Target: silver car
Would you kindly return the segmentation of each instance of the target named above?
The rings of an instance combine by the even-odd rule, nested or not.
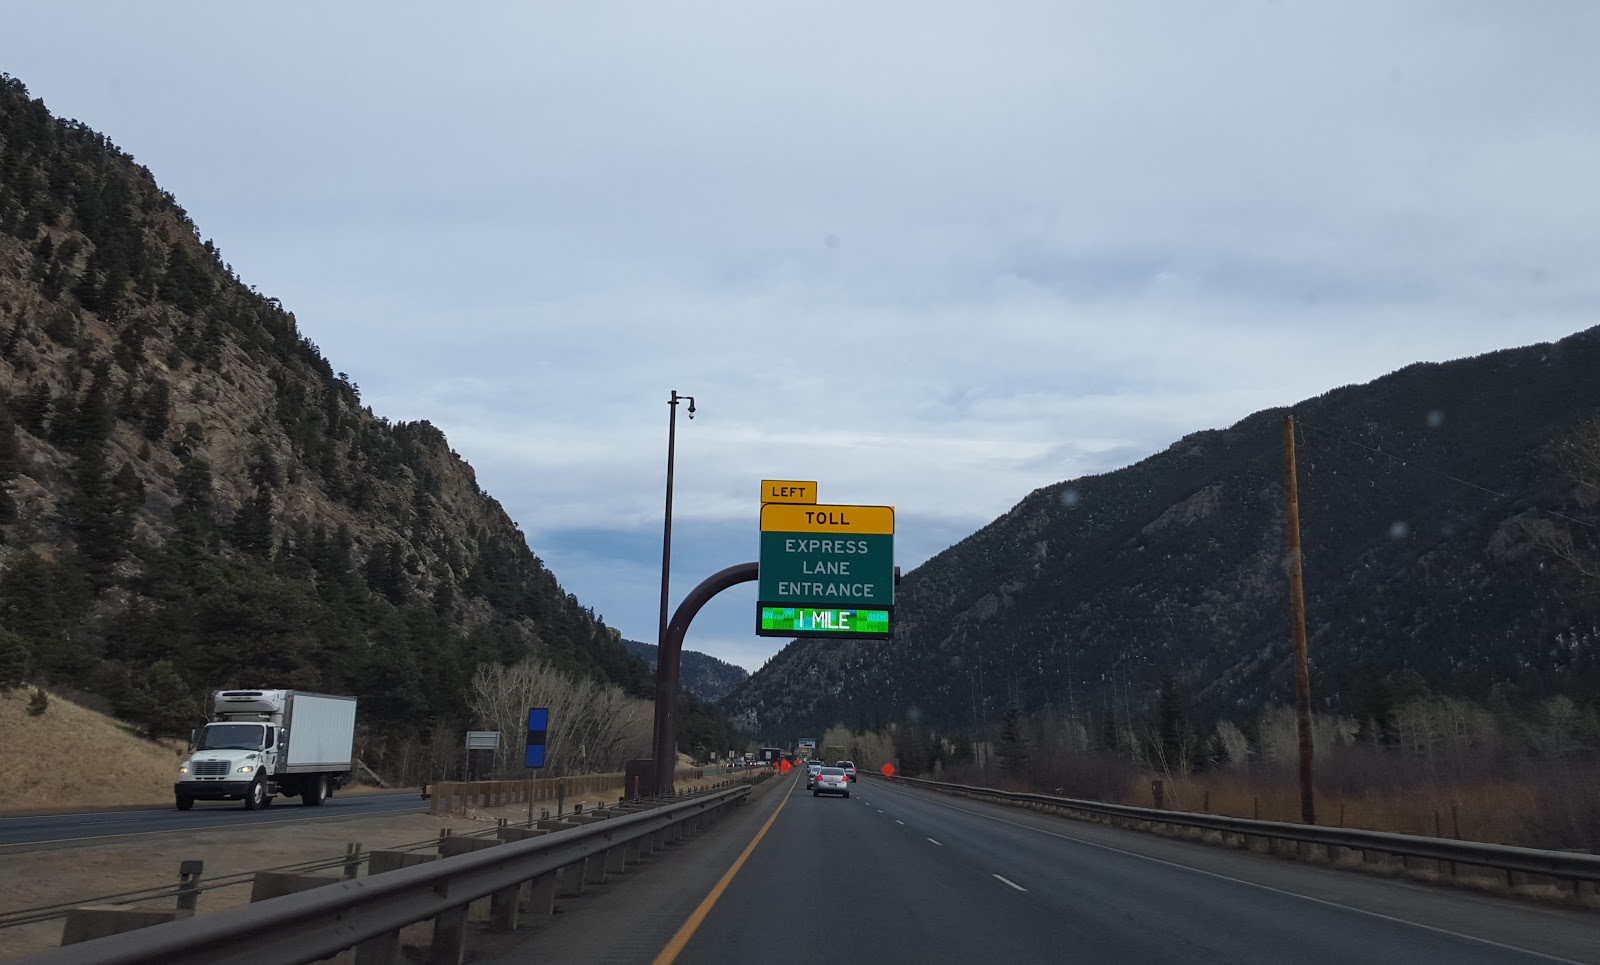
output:
[[[815,777],[812,788],[814,796],[819,796],[825,793],[832,794],[838,793],[847,799],[850,795],[850,786],[848,776],[843,768],[835,767],[823,767]]]

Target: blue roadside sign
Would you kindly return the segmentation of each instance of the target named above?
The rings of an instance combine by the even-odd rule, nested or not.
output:
[[[542,708],[529,709],[526,748],[526,767],[531,768],[542,768],[545,763],[546,738],[548,727],[549,710]]]

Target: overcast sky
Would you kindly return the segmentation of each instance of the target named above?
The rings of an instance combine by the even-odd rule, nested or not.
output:
[[[0,64],[59,115],[84,120],[150,167],[248,284],[279,298],[380,415],[439,424],[564,584],[632,639],[655,640],[669,390],[695,395],[697,419],[679,421],[673,603],[712,570],[756,558],[759,479],[817,479],[824,501],[897,505],[896,558],[907,570],[1002,513],[1036,487],[1129,464],[1190,433],[1402,367],[1561,337],[1600,322],[1600,56],[1600,5],[1589,1],[1071,2],[380,3],[0,2]],[[754,637],[754,585],[726,593],[695,623],[688,645],[754,669],[784,642]]]

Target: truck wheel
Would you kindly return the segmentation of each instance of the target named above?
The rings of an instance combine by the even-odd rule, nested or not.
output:
[[[326,776],[319,776],[305,787],[301,794],[301,801],[304,806],[320,806],[326,798],[328,781]]]
[[[244,805],[247,810],[255,810],[265,807],[270,801],[265,792],[265,782],[258,778],[251,786],[244,800]]]
[[[180,796],[175,798],[176,808],[181,811],[188,811],[192,809],[194,802],[192,798],[187,798]]]

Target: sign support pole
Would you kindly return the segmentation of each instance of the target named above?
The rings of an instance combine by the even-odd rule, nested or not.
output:
[[[676,760],[676,728],[675,711],[682,648],[689,624],[702,607],[721,591],[742,583],[756,581],[759,576],[759,563],[749,562],[728,567],[705,579],[687,595],[665,627],[658,650],[657,689],[655,701],[653,750],[656,794],[673,794]]]

